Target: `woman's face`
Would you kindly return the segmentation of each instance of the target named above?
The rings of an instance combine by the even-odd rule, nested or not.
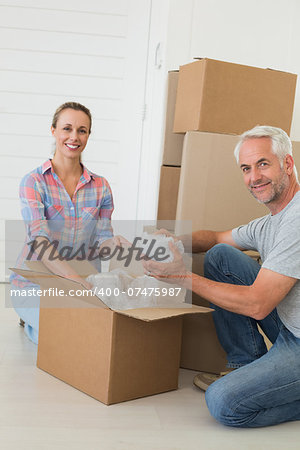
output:
[[[66,109],[61,112],[57,121],[56,128],[51,127],[51,131],[56,141],[56,152],[65,157],[70,158],[79,158],[87,143],[89,135],[90,125],[90,119],[84,112],[71,109]]]

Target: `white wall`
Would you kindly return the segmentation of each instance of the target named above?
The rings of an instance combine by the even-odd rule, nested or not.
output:
[[[265,68],[266,67],[300,74],[300,54],[299,50],[300,34],[299,20],[300,14],[300,0],[170,0],[168,31],[166,47],[166,66],[167,70],[176,69],[181,65],[192,61],[194,57],[206,57]],[[297,89],[291,135],[292,140],[300,140],[300,88]]]
[[[0,130],[1,134],[0,161],[0,281],[4,277],[4,221],[21,219],[18,189],[21,178],[27,173],[40,165],[51,156],[53,145],[50,128],[53,113],[58,106],[67,101],[78,101],[91,109],[93,117],[92,134],[83,155],[83,161],[90,170],[107,178],[112,187],[115,204],[114,219],[136,219],[137,210],[142,136],[151,6],[151,0],[63,0],[9,0],[0,0]]]
[[[159,168],[161,164],[163,148],[164,113],[168,70],[177,70],[179,66],[193,61],[193,57],[206,57],[265,68],[271,68],[300,74],[300,54],[299,50],[300,34],[299,20],[300,14],[300,0],[152,0],[152,15],[150,37],[153,42],[149,52],[148,68],[147,95],[148,110],[144,128],[143,150],[141,178],[139,194],[139,218],[155,218],[157,209],[159,182]],[[300,88],[297,88],[291,134],[292,140],[300,140]],[[160,69],[154,68],[155,47],[160,42]]]

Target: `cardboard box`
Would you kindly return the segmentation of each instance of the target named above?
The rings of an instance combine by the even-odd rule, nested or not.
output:
[[[157,220],[162,221],[175,221],[176,217],[177,201],[179,185],[180,175],[180,167],[162,166],[161,168],[160,185],[159,194],[158,209]]]
[[[199,132],[188,132],[185,136],[178,196],[176,218],[178,225],[177,234],[181,234],[180,226],[183,220],[191,220],[193,231],[203,229],[223,231],[248,222],[253,219],[264,215],[269,212],[265,206],[257,202],[248,191],[242,179],[242,173],[236,162],[233,153],[234,148],[238,140],[238,136]]]
[[[300,142],[296,141],[292,141],[293,153],[293,157],[296,167],[298,170],[298,177],[300,177],[300,172],[299,174],[300,166]]]
[[[136,398],[172,390],[178,388],[178,375],[180,355],[182,315],[208,312],[208,309],[190,305],[185,308],[145,308],[120,311],[112,311],[97,296],[66,296],[62,297],[45,295],[41,297],[39,335],[37,366],[43,370],[108,405]],[[32,270],[11,269],[45,289],[53,288],[67,292],[82,290],[82,286],[78,283],[50,273],[40,261],[30,261],[28,264]],[[80,264],[76,263],[76,270],[84,277],[96,271],[85,260]]]
[[[282,128],[289,134],[291,126],[297,75],[269,69],[264,69],[225,62],[205,58],[180,67],[174,123],[174,132],[182,133],[194,130],[219,133],[240,134],[257,125],[269,125]]]
[[[177,87],[179,75],[179,71],[172,71],[168,73],[167,101],[166,110],[164,139],[163,160],[162,164],[172,166],[181,166],[181,161],[184,135],[174,133],[173,130],[174,119],[176,98],[177,91]]]

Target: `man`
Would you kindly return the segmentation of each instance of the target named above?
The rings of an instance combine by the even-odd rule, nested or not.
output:
[[[148,261],[144,263],[145,269],[153,276],[188,287],[192,280],[192,290],[212,303],[215,310],[213,314],[219,339],[227,354],[228,366],[231,370],[226,376],[213,378],[202,372],[194,380],[195,384],[206,390],[206,401],[211,414],[220,422],[226,425],[238,427],[257,427],[277,424],[282,422],[300,419],[300,191],[297,174],[292,155],[291,141],[282,129],[265,126],[258,126],[244,133],[235,150],[235,156],[243,174],[245,184],[254,197],[269,208],[270,214],[232,230],[223,232],[205,231],[194,232],[192,236],[192,252],[207,251],[204,266],[204,277],[187,272],[179,253],[174,245],[170,245],[174,255],[174,261],[167,264]],[[262,267],[240,250],[256,250],[261,254]],[[268,353],[263,338],[257,328],[258,323],[273,345]],[[188,239],[182,235],[183,244]]]

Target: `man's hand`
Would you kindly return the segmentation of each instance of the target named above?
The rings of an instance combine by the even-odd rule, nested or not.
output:
[[[178,284],[183,284],[190,275],[185,266],[181,255],[174,243],[169,242],[169,247],[173,254],[174,258],[172,262],[168,263],[163,263],[157,262],[153,260],[144,260],[143,264],[146,274],[155,278],[161,281]]]
[[[173,234],[168,231],[169,230],[164,229],[160,229],[153,234],[158,235],[160,235],[158,234],[165,235],[167,237],[171,237],[175,240],[173,241],[177,241],[179,240],[178,237],[177,237]]]

